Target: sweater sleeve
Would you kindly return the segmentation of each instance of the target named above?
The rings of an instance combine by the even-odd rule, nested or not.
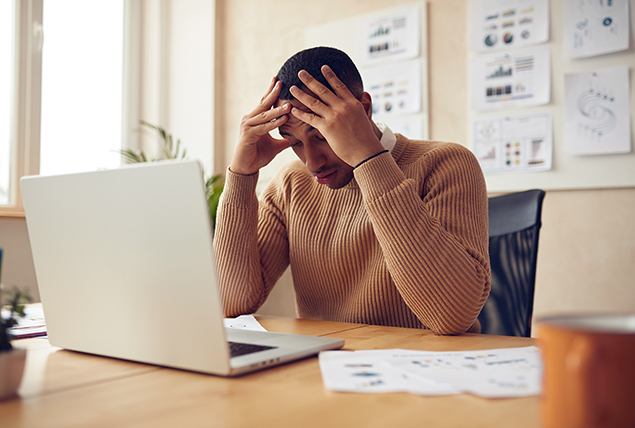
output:
[[[426,176],[421,178],[422,184],[406,177],[388,152],[364,164],[355,170],[355,176],[363,195],[364,201],[391,275],[404,301],[424,325],[440,334],[455,334],[465,332],[476,320],[489,294],[490,277],[487,224],[487,193],[481,169],[471,152],[460,145],[448,144],[440,154],[428,155],[422,161]]]
[[[219,203],[214,240],[214,247],[219,278],[219,284],[224,305],[225,316],[229,317],[253,313],[259,309],[288,265],[288,243],[282,218],[272,213],[270,209],[260,207],[255,191],[259,174],[244,176],[232,173],[228,168],[225,187]]]

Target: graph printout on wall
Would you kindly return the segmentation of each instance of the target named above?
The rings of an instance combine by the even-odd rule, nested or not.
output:
[[[631,152],[630,109],[629,71],[627,66],[618,66],[586,72],[565,74],[565,145],[567,153],[575,155],[589,155],[623,153]]]
[[[372,96],[373,110],[373,116],[381,120],[390,117],[419,113],[421,109],[421,61],[414,60],[400,63],[397,67],[391,64],[369,68],[360,69],[366,91]]]
[[[482,168],[485,173],[542,171],[551,169],[552,163],[553,142],[552,135],[552,117],[548,112],[539,114],[510,117],[503,117],[475,120],[474,125],[472,146]]]
[[[625,50],[629,48],[629,0],[566,0],[564,4],[565,9],[564,18],[564,48],[566,56],[572,58],[588,57],[603,54]]]
[[[358,67],[364,83],[364,89],[372,95],[373,103],[373,119],[386,125],[395,133],[399,133],[413,139],[425,139],[429,137],[429,123],[428,110],[429,106],[428,85],[427,40],[428,29],[427,6],[425,1],[418,0],[413,2],[370,11],[371,7],[359,7],[365,13],[305,28],[305,47],[324,46],[331,46],[342,50],[350,56]]]
[[[471,50],[477,52],[484,52],[515,48],[537,44],[548,41],[549,35],[549,5],[547,0],[471,0],[469,12]]]
[[[549,103],[550,99],[551,83],[550,85],[551,49],[547,44],[539,46],[506,52],[494,53],[473,58],[471,69],[471,86],[472,108],[476,110],[489,110],[526,107],[545,104]]]
[[[421,7],[418,3],[392,9],[388,9],[360,17],[356,21],[356,37],[355,41],[356,47],[354,55],[358,67],[366,67],[412,59],[418,57],[420,53],[420,36],[421,32],[420,11]]]

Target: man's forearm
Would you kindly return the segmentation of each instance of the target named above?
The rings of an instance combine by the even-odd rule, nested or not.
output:
[[[225,188],[219,204],[214,240],[214,247],[218,269],[219,281],[226,316],[233,316],[253,312],[252,308],[257,304],[259,286],[257,282],[258,275],[254,271],[254,267],[258,264],[257,227],[258,204],[255,194],[255,184],[257,180],[257,175],[253,177],[244,177],[227,171],[227,179]]]
[[[426,177],[426,194],[419,195],[416,181],[407,179],[389,155],[383,155],[361,167],[356,177],[364,195],[365,205],[373,224],[373,228],[383,250],[389,270],[405,302],[425,326],[444,334],[459,333],[468,329],[477,316],[489,292],[489,265],[487,257],[487,200],[483,184],[478,179],[480,171],[474,170],[477,180],[462,182],[454,177],[446,178],[436,172],[437,177]],[[460,175],[470,176],[470,169],[474,168],[469,158],[464,165],[460,162],[453,167],[468,169]]]

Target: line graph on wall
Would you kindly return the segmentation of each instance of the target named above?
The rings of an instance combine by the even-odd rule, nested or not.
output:
[[[594,155],[603,154],[626,153],[631,151],[630,134],[630,115],[628,69],[626,65],[587,72],[565,75],[565,145],[569,154],[580,155]]]

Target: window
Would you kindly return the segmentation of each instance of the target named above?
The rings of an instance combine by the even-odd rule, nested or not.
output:
[[[13,3],[9,1],[1,1],[0,4],[0,205],[8,205],[10,201],[11,136],[12,104],[12,96],[14,56],[13,49],[14,16]]]
[[[9,71],[14,77],[0,76],[0,104],[7,100],[6,91],[11,91],[14,100],[0,109],[0,144],[0,216],[24,216],[18,183],[21,176],[39,174],[55,174],[118,167],[121,159],[117,152],[123,146],[153,153],[157,142],[138,133],[140,119],[165,127],[186,142],[189,156],[196,155],[208,168],[213,162],[214,38],[215,0],[147,1],[121,0],[0,0],[0,69]]]
[[[41,57],[40,53],[41,43],[41,24],[42,0],[1,1],[3,10],[0,16],[3,25],[0,31],[0,43],[4,48],[4,55],[0,54],[0,68],[8,71],[9,90],[7,98],[1,98],[0,103],[9,103],[9,111],[5,110],[0,119],[4,127],[0,136],[0,145],[3,154],[8,153],[4,161],[0,160],[3,186],[3,198],[0,208],[0,215],[22,215],[22,204],[18,189],[18,181],[21,176],[37,173],[39,158],[39,141],[40,83]],[[0,87],[4,87],[8,83],[3,79],[0,83]],[[5,25],[5,18],[10,21]],[[9,166],[5,167],[8,160]],[[6,48],[8,42],[10,47]]]
[[[0,215],[23,215],[22,203],[18,189],[18,181],[21,176],[41,173],[56,174],[116,167],[121,163],[117,151],[122,145],[123,55],[124,49],[124,0],[18,0],[12,1],[0,0]]]
[[[122,144],[122,121],[124,9],[123,0],[114,1],[92,0],[44,0],[43,13],[44,46],[42,53],[42,88],[40,154],[40,174],[55,174],[111,168],[120,166],[120,156],[117,152]]]

